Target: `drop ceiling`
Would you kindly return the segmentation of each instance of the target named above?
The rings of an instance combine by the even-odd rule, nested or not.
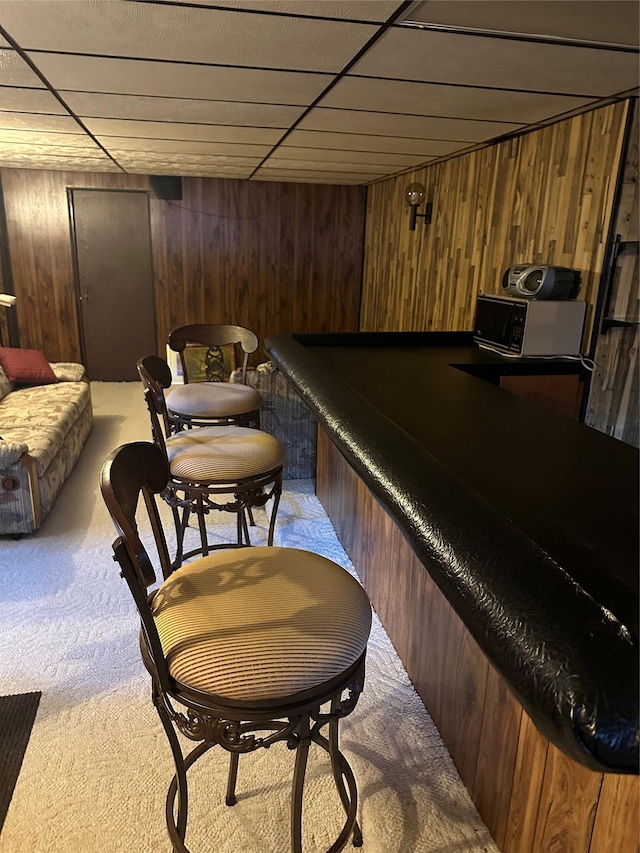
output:
[[[389,0],[197,0],[0,0],[0,167],[349,184],[367,184],[638,93],[638,3],[633,0],[443,0],[408,2]]]

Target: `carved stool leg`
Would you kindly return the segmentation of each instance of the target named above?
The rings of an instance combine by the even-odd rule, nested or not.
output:
[[[183,844],[185,839],[188,809],[188,793],[186,771],[182,750],[171,719],[163,702],[157,693],[154,684],[153,695],[153,700],[169,742],[174,760],[176,773],[169,789],[170,794],[167,798],[167,825],[174,824],[178,838]],[[176,786],[178,799],[178,809],[177,820],[174,819],[173,808]],[[175,846],[176,839],[172,837],[174,844],[174,849],[181,849]],[[173,796],[170,796],[173,788]]]
[[[202,550],[202,555],[205,556],[209,554],[208,541],[202,497],[201,494],[196,501],[198,501],[197,510],[199,530]]]
[[[273,545],[275,526],[276,518],[280,500],[282,489],[282,483],[280,478],[274,486],[273,497],[273,503],[268,532],[268,538],[267,543],[269,546]]]
[[[336,787],[345,811],[348,817],[352,804],[344,783],[344,773],[343,769],[344,763],[342,755],[339,750],[338,742],[339,728],[339,719],[337,718],[329,722],[329,748],[332,770]],[[353,847],[361,847],[363,843],[362,833],[359,825],[356,819],[353,826]],[[339,704],[339,699],[334,697],[332,701],[332,712],[336,710]]]
[[[291,799],[291,845],[292,853],[302,853],[302,803],[305,777],[308,754],[311,741],[310,736],[310,721],[308,716],[304,716],[300,720],[298,727],[299,740],[296,749],[296,756]]]
[[[226,797],[226,805],[231,806],[235,805],[237,801],[235,791],[239,759],[239,753],[235,752],[231,752]]]

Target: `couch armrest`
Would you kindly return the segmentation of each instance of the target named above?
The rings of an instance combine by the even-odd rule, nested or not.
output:
[[[6,467],[13,465],[20,460],[23,454],[28,453],[28,446],[26,443],[5,441],[0,436],[0,469]]]
[[[62,362],[58,363],[49,363],[58,381],[64,381],[77,382],[83,379],[85,372],[85,366],[79,363],[73,363]]]

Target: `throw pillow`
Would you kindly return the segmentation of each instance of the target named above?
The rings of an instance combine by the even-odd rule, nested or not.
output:
[[[56,383],[58,381],[49,363],[41,351],[28,349],[4,347],[0,347],[0,364],[10,382],[21,385],[39,385]]]
[[[200,382],[204,381],[211,382],[228,382],[231,373],[235,368],[235,348],[233,344],[209,347],[195,344],[188,344],[184,351],[184,358],[186,366],[186,371],[190,382]]]

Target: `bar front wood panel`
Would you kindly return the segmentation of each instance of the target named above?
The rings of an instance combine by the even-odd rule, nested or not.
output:
[[[366,188],[197,178],[182,178],[183,200],[150,199],[158,353],[163,354],[170,329],[193,322],[237,323],[253,329],[262,341],[268,335],[294,329],[301,332],[357,331],[359,318]],[[4,169],[0,171],[4,192],[21,346],[42,349],[50,360],[80,360],[80,343],[66,191],[69,186],[102,189],[149,189],[148,176]]]
[[[318,434],[316,491],[414,685],[441,734],[461,776],[496,843],[504,853],[638,853],[637,803],[639,794],[638,777],[594,773],[567,758],[540,734],[483,654],[390,517],[320,428]]]
[[[477,292],[500,293],[503,270],[520,262],[547,263],[579,269],[582,277],[580,297],[588,302],[585,342],[587,348],[613,205],[628,106],[626,102],[593,111],[502,143],[391,179],[369,187],[361,318],[361,331],[432,330],[472,330]],[[409,209],[404,200],[405,189],[413,180],[424,184],[433,207],[431,225],[419,220],[415,231],[409,231]]]

